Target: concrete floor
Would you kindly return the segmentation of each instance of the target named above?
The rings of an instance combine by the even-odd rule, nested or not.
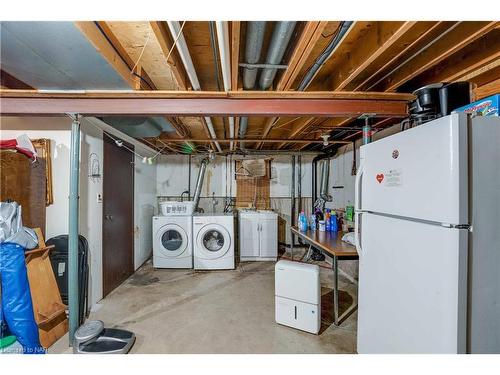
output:
[[[356,353],[356,328],[357,314],[353,313],[338,327],[333,326],[332,292],[333,272],[329,269],[321,268],[322,298],[322,327],[319,335],[314,335],[276,324],[274,320],[274,262],[253,262],[241,263],[234,271],[154,270],[149,261],[124,283],[99,303],[100,309],[90,314],[90,319],[101,319],[107,327],[125,328],[134,332],[138,338],[130,353],[343,353]],[[340,275],[340,285],[341,312],[349,307],[356,296],[356,285]],[[49,353],[67,353],[72,351],[67,347],[68,340],[66,335],[49,349]]]

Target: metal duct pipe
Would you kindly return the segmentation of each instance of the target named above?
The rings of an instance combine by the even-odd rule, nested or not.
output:
[[[324,51],[316,60],[311,68],[306,74],[299,85],[297,89],[299,91],[304,91],[309,85],[312,81],[319,70],[323,65],[326,61],[332,54],[343,39],[354,22],[352,21],[343,21],[339,31],[335,37],[331,41]]]
[[[231,91],[231,77],[230,54],[230,47],[229,38],[228,21],[216,21],[217,38],[218,42],[220,58],[222,69],[222,74],[224,86],[224,91]],[[229,127],[229,138],[234,138],[234,134],[235,126],[234,117],[228,117]],[[230,142],[230,150],[233,150],[233,146],[234,142]]]
[[[196,91],[200,91],[201,87],[198,79],[194,65],[191,58],[187,44],[182,32],[181,27],[178,21],[167,21],[167,24],[174,40],[177,40],[176,45],[181,59],[185,68],[192,87]],[[223,152],[219,144],[216,140],[216,136],[214,128],[212,123],[210,117],[205,117],[205,121],[207,125],[211,138],[213,139],[218,151]]]
[[[255,64],[259,62],[263,44],[266,25],[266,21],[251,21],[247,23],[246,37],[245,52],[245,62],[249,64]],[[243,86],[245,90],[250,90],[254,89],[257,78],[258,68],[250,68],[246,67],[243,71]],[[241,117],[239,127],[239,138],[244,138],[247,130],[248,117]],[[245,149],[244,142],[240,142],[240,148]]]
[[[280,64],[282,60],[294,30],[297,21],[279,21],[275,26],[266,59],[266,64],[271,64],[275,65]],[[271,86],[274,80],[277,70],[276,68],[266,68],[261,73],[259,81],[260,90],[266,90]]]
[[[242,117],[240,118],[239,129],[239,138],[244,138],[247,131],[248,123],[248,117]],[[245,149],[245,145],[243,141],[240,141],[240,147],[241,149]]]
[[[327,153],[322,154],[317,156],[313,158],[312,163],[312,177],[311,181],[312,191],[312,212],[314,212],[315,208],[315,203],[317,200],[317,165],[318,161],[325,159],[330,158],[336,155],[338,148],[334,148],[334,149]]]
[[[246,39],[245,52],[245,62],[249,64],[255,64],[259,62],[262,49],[266,25],[266,21],[252,21],[247,23]],[[258,70],[257,68],[245,68],[243,71],[243,86],[245,90],[251,90],[254,88],[257,76]]]
[[[194,203],[194,210],[197,211],[201,194],[201,191],[204,179],[205,172],[208,164],[210,160],[207,156],[206,158],[202,159],[196,183],[194,197],[193,199]]]
[[[320,198],[324,200],[326,202],[330,202],[332,201],[332,197],[328,192],[329,173],[330,167],[329,159],[325,159],[327,160],[322,161],[321,171],[320,182]]]

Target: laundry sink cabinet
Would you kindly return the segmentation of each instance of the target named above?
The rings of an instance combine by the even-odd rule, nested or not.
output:
[[[275,212],[266,210],[239,210],[239,237],[240,261],[277,261],[278,239],[278,234],[277,215]]]

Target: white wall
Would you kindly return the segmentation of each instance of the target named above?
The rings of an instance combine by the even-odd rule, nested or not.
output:
[[[89,156],[92,152],[97,155],[102,172],[103,148],[103,131],[92,124],[97,124],[109,132],[136,146],[136,151],[145,156],[151,156],[153,151],[142,146],[135,140],[95,119],[82,119],[81,126],[80,184],[80,199],[79,232],[88,239],[90,252],[89,257],[90,272],[89,289],[89,301],[91,305],[102,299],[102,205],[98,200],[98,196],[102,196],[102,179],[89,179]],[[54,201],[46,210],[46,238],[68,233],[70,144],[71,134],[71,120],[66,117],[0,117],[1,139],[14,138],[23,133],[32,138],[46,138],[51,140]],[[134,192],[134,265],[136,269],[150,257],[152,250],[151,224],[156,204],[156,166],[143,164],[140,158],[135,157]]]
[[[134,260],[134,265],[135,269],[139,268],[144,262],[150,258],[152,251],[152,218],[156,211],[157,202],[156,189],[156,176],[157,170],[156,165],[143,164],[140,158],[136,155],[135,159],[134,192],[134,220],[135,224],[134,237],[134,247],[135,251]]]
[[[189,157],[184,155],[164,155],[158,158],[157,167],[157,192],[159,196],[179,196],[183,191],[188,189],[189,169]],[[230,159],[226,165],[226,157],[217,157],[208,165],[202,190],[201,197],[211,197],[214,192],[216,196],[236,196],[236,183],[234,177],[234,160]],[[272,167],[272,178],[270,182],[270,196],[273,198],[290,198],[292,169],[291,171],[291,156],[284,155],[282,156],[273,156]],[[307,197],[311,197],[311,166],[312,156],[308,155],[302,157],[302,196]],[[201,156],[193,156],[191,167],[191,195],[194,194]]]
[[[354,205],[354,189],[355,175],[351,174],[353,163],[353,148],[352,144],[349,144],[340,148],[336,156],[331,159],[330,160],[329,192],[333,195],[333,201],[326,204],[326,207],[334,209],[344,208],[349,204]],[[374,134],[372,138],[373,141],[383,138],[396,133],[400,131],[400,125],[396,125],[380,131]],[[359,166],[359,147],[363,144],[361,139],[356,142],[356,154],[357,160],[356,171]],[[320,174],[319,162],[318,165],[318,173],[317,177],[318,181],[318,188],[319,190]],[[332,189],[333,186],[345,186],[341,189]]]
[[[66,218],[68,214],[69,176],[69,163],[70,155],[69,151],[70,139],[70,133],[69,128],[71,123],[68,118],[60,117],[55,118],[43,117],[0,117],[1,139],[11,139],[25,133],[31,138],[47,138],[51,140],[53,180],[53,185],[54,203],[46,208],[46,224],[45,233],[47,238],[68,232],[68,221],[60,218]],[[66,197],[62,200],[60,197]]]

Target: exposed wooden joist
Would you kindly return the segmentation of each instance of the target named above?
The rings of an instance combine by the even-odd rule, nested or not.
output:
[[[288,67],[281,76],[276,86],[277,91],[289,90],[300,72],[303,68],[314,47],[328,23],[324,21],[308,21],[305,25],[293,52],[288,63]],[[262,134],[262,138],[266,138],[269,134],[278,117],[271,117],[266,120]],[[259,142],[256,146],[256,148],[261,148],[263,144]]]
[[[381,56],[393,46],[417,24],[416,20],[407,22],[376,22],[370,32],[366,33],[361,40],[358,40],[358,46],[345,54],[343,60],[333,72],[331,78],[331,86],[333,90],[343,90],[355,79]]]
[[[136,81],[128,65],[103,34],[96,23],[91,21],[79,21],[75,23],[76,27],[82,32],[97,51],[99,51],[104,58],[127,83],[131,87],[135,87]]]
[[[186,74],[184,70],[182,62],[180,58],[176,49],[172,49],[174,45],[174,41],[166,23],[162,21],[154,21],[149,23],[153,31],[165,57],[166,58],[168,56],[167,64],[168,63],[175,77],[180,90],[187,90],[189,87],[186,78]]]
[[[118,39],[112,31],[106,22],[100,21],[96,22],[97,26],[104,35],[113,48],[127,65],[130,72],[135,64],[134,62]],[[137,66],[134,73],[137,74],[133,78],[135,82],[131,88],[137,89],[154,90],[157,88],[145,70],[141,66]],[[115,70],[117,68],[114,66]]]
[[[384,91],[394,91],[406,82],[447,58],[464,47],[468,44],[481,37],[496,27],[499,22],[460,22],[443,34],[428,47],[416,54],[413,58],[397,69],[390,75],[375,86],[377,90]]]
[[[405,87],[414,88],[421,87],[427,84],[435,82],[451,82],[459,80],[471,80],[476,76],[494,68],[500,65],[500,29],[494,29],[481,38],[469,44],[445,60],[415,78],[406,84]]]
[[[119,98],[138,99],[142,98],[151,99],[232,99],[236,100],[243,99],[260,99],[264,100],[275,99],[298,99],[309,100],[313,99],[324,100],[344,99],[345,100],[361,100],[404,101],[413,100],[416,96],[406,93],[380,92],[318,91],[309,91],[305,92],[297,91],[278,92],[272,91],[230,91],[226,92],[208,91],[183,91],[149,90],[134,91],[122,90],[110,90],[106,91],[100,90],[51,91],[45,90],[41,91],[35,90],[19,90],[1,89],[0,96],[14,98],[34,98],[38,97],[43,98],[76,98],[80,99],[85,98],[106,98],[117,99]]]
[[[300,120],[294,128],[289,134],[289,141],[285,142],[282,143],[277,146],[277,150],[282,148],[287,144],[292,141],[292,139],[301,134],[304,129],[312,123],[315,119],[316,118],[307,118],[303,119],[300,119]]]
[[[408,35],[402,38],[401,39],[401,45],[395,45],[387,51],[389,58],[379,63],[375,70],[365,77],[353,87],[353,91],[364,90],[369,90],[369,84],[374,82],[383,75],[383,73],[388,71],[399,63],[403,61],[405,56],[409,56],[413,52],[417,51],[419,47],[422,47],[434,39],[454,24],[454,22],[435,22],[419,21]]]
[[[239,63],[240,45],[240,41],[241,21],[231,21],[231,86],[233,90],[238,90],[239,74]]]
[[[281,76],[276,86],[277,91],[289,90],[300,72],[311,53],[314,47],[328,23],[325,21],[308,21],[305,25],[292,54],[289,60],[287,69],[285,71]]]
[[[496,80],[486,84],[478,87],[474,90],[474,94],[475,100],[479,100],[492,95],[500,93],[500,78],[496,79]]]
[[[289,140],[286,138],[268,138],[264,139],[258,138],[233,138],[235,139],[227,138],[218,138],[217,141],[223,143],[228,143],[232,141],[239,142],[252,142],[275,143],[279,143],[285,141],[292,143],[308,144],[311,143],[324,143],[324,140],[312,139],[297,139]],[[184,139],[164,138],[159,138],[166,142],[171,142],[175,143],[184,142],[211,142],[214,141],[210,138],[188,138]],[[348,141],[336,140],[332,140],[327,143],[334,144],[340,144],[351,143]]]

